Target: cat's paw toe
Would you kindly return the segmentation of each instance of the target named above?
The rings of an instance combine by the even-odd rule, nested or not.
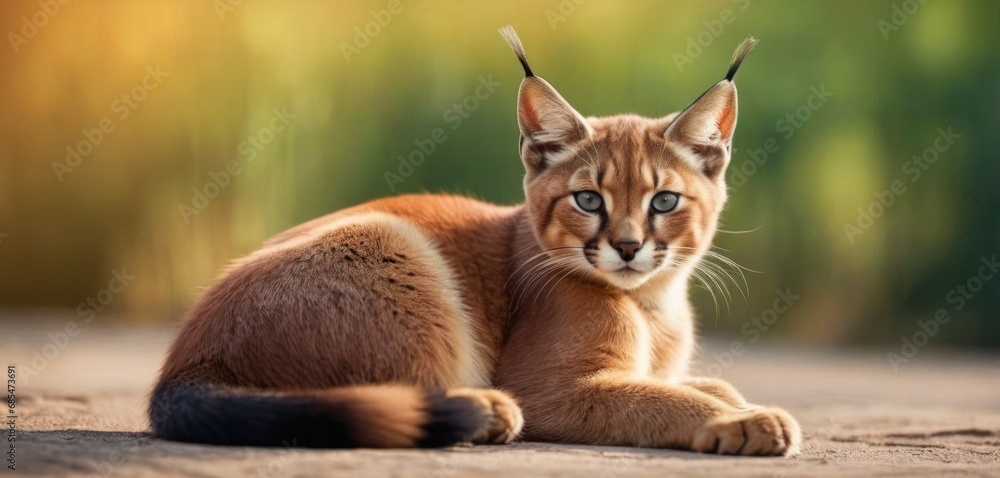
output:
[[[761,408],[731,412],[711,419],[696,431],[692,446],[693,450],[704,453],[714,453],[732,455],[780,456],[791,456],[798,452],[801,442],[801,431],[795,419],[785,411],[777,408]]]
[[[487,417],[486,425],[474,434],[471,441],[477,444],[504,444],[512,442],[520,433],[524,424],[522,413],[520,408],[514,399],[505,393],[498,390],[463,389],[448,392],[452,395],[462,395],[472,398],[482,406],[483,412]]]

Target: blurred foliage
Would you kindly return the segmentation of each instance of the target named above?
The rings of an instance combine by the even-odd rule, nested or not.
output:
[[[722,76],[734,46],[749,33],[762,41],[739,74],[740,116],[724,230],[716,241],[729,257],[761,273],[747,273],[747,301],[731,285],[732,299],[716,316],[710,294],[695,288],[704,333],[740,334],[744,323],[771,308],[777,289],[789,289],[800,297],[768,330],[765,337],[824,343],[898,343],[942,307],[953,317],[934,339],[937,344],[1000,346],[1000,279],[989,281],[958,311],[947,295],[978,272],[981,258],[1000,253],[998,122],[1000,118],[1000,63],[996,62],[1000,2],[928,2],[920,7],[916,0],[823,2],[745,0],[697,2],[621,2],[612,0],[331,2],[297,1],[174,0],[69,2],[51,15],[53,1],[4,1],[0,32],[10,32],[0,55],[0,304],[6,307],[64,307],[72,309],[107,286],[115,269],[137,277],[108,307],[138,322],[174,319],[229,260],[253,249],[266,237],[302,221],[376,197],[412,191],[451,191],[509,204],[522,200],[514,104],[521,71],[495,29],[509,22],[519,30],[535,69],[587,116],[631,112],[657,117],[683,108]],[[383,177],[437,127],[449,136],[393,193]],[[844,228],[899,178],[908,188],[862,234],[849,238]],[[903,165],[935,143],[940,127],[962,135],[913,183]],[[491,77],[501,85],[455,128],[445,113],[474,93],[481,79]],[[76,148],[106,119],[113,126],[71,172],[55,173],[53,162],[67,163],[67,147]],[[270,125],[275,109],[295,115],[252,159],[241,144]],[[192,205],[195,188],[216,195],[186,222],[180,205]],[[224,187],[204,189],[234,159],[241,168]],[[769,143],[778,148],[755,168],[744,164]],[[807,110],[815,87],[834,93],[820,107]],[[152,90],[141,86],[150,67],[166,74]],[[810,117],[789,129],[786,114]],[[123,119],[122,95],[136,96]],[[756,170],[739,179],[739,167]]]

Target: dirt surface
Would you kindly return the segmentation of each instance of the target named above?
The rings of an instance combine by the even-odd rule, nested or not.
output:
[[[46,335],[64,329],[64,324],[6,325],[0,343],[0,361],[18,364],[16,470],[8,475],[128,477],[135,476],[249,476],[253,477],[356,476],[478,477],[483,476],[580,476],[603,477],[634,476],[1000,476],[1000,357],[922,351],[895,372],[886,360],[886,350],[825,351],[746,343],[746,353],[729,363],[712,355],[729,347],[729,342],[707,342],[700,369],[711,369],[735,384],[753,402],[783,405],[799,418],[806,435],[802,454],[794,458],[730,458],[667,450],[526,443],[498,446],[457,447],[428,451],[261,449],[191,445],[166,442],[150,437],[144,418],[144,399],[171,338],[173,328],[115,329],[85,327],[67,341]],[[55,342],[44,365],[33,355]]]

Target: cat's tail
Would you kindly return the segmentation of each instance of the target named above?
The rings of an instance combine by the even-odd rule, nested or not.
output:
[[[487,420],[480,407],[468,398],[447,396],[442,392],[407,386],[388,385],[352,386],[312,392],[292,392],[282,393],[248,390],[217,385],[160,383],[153,391],[148,412],[154,434],[168,440],[219,445],[339,448],[400,448],[445,446],[468,440]]]

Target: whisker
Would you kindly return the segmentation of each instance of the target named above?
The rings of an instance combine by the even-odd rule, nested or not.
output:
[[[512,293],[512,305],[510,314],[513,315],[520,307],[523,302],[523,300],[533,284],[544,278],[546,274],[562,265],[568,261],[574,260],[577,258],[572,256],[568,257],[564,256],[562,257],[548,257],[543,261],[533,266],[521,277]]]
[[[583,246],[562,246],[560,247],[556,247],[544,250],[536,254],[527,260],[512,273],[509,279],[505,282],[504,287],[505,289],[508,284],[512,278],[516,277],[517,273],[531,262],[542,256],[548,255],[548,252],[559,250],[570,249],[583,249]]]
[[[708,291],[712,298],[715,309],[715,321],[716,327],[718,324],[718,319],[720,311],[716,294],[712,288],[709,284],[696,268],[691,268],[691,274],[702,283],[706,291]]]
[[[762,225],[759,226],[753,229],[740,231],[730,231],[721,229],[717,229],[717,233],[718,232],[729,234],[742,234],[755,232],[759,230],[764,226]]]
[[[727,316],[732,317],[732,312],[730,307],[731,295],[725,282],[711,269],[706,267],[699,270],[705,273],[709,278],[718,288],[723,297],[727,312]],[[704,265],[703,263],[696,265],[696,269]]]
[[[549,264],[531,279],[527,282],[519,295],[518,302],[518,307],[514,309],[515,313],[519,308],[522,303],[535,303],[541,293],[550,282],[555,278],[562,268],[572,262],[568,260],[561,260]],[[541,287],[534,287],[534,285],[545,278],[549,277]]]
[[[747,288],[746,294],[740,285],[732,276],[729,270],[727,270],[721,265],[708,261],[704,261],[701,263],[707,267],[705,268],[713,268],[721,277],[728,279],[735,285],[748,306],[748,299],[747,294],[750,292],[744,276],[744,284]]]
[[[731,270],[737,272],[740,276],[743,283],[743,287],[747,291],[744,295],[745,301],[750,292],[749,289],[749,285],[746,277],[743,271],[744,268],[734,261],[722,256],[716,258],[722,261],[731,268],[727,271],[722,265],[714,264],[718,269],[726,274],[739,289],[739,285],[731,274]],[[758,272],[747,269],[746,270],[753,272]]]
[[[711,275],[724,284],[729,284],[723,278],[727,279],[735,285],[743,298],[745,303],[749,306],[749,285],[743,270],[751,272],[762,273],[743,266],[726,256],[716,252],[708,250],[703,252],[703,256],[697,265],[708,271],[712,271]],[[697,249],[683,246],[672,246],[680,250],[690,250],[697,251]],[[739,274],[742,281],[742,285],[733,277],[732,270]],[[714,259],[722,263],[721,264],[713,262]],[[728,286],[724,286],[724,289],[728,290]]]
[[[592,139],[584,143],[583,151],[588,154],[588,165],[593,168],[598,169],[598,162],[595,156],[597,156],[596,146]],[[594,148],[592,155],[588,147]]]
[[[734,260],[728,257],[713,251],[706,251],[706,254],[718,259],[724,261],[735,269],[744,270],[749,272],[758,273],[762,273],[764,272],[748,268],[740,264]]]
[[[519,280],[511,294],[512,296],[512,312],[515,312],[519,307],[525,290],[542,272],[551,267],[556,258],[546,257],[543,261],[534,265],[519,278]]]
[[[567,272],[560,276],[558,280],[553,284],[545,298],[543,302],[547,302],[552,293],[556,288],[560,282],[578,269],[572,267],[568,267]],[[573,265],[571,263],[567,265]]]

